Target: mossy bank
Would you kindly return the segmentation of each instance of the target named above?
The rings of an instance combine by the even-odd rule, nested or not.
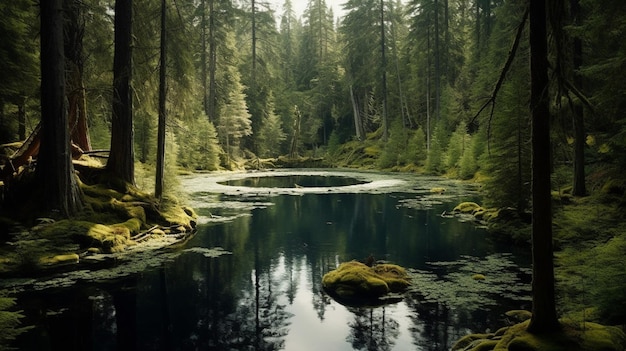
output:
[[[108,176],[103,168],[91,165],[87,166],[79,164],[77,177],[84,206],[82,211],[72,218],[57,218],[53,215],[41,217],[36,213],[5,211],[0,221],[3,227],[0,249],[0,274],[11,275],[31,274],[55,267],[72,265],[82,261],[84,257],[97,254],[112,254],[122,252],[129,248],[149,241],[160,240],[164,238],[182,240],[192,233],[196,225],[196,215],[193,209],[183,205],[176,199],[172,197],[157,198],[133,185]],[[36,202],[36,197],[31,194],[27,200]]]

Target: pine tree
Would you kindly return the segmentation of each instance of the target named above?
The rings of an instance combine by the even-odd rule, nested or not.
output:
[[[0,33],[2,33],[2,40],[0,46],[0,70],[3,74],[3,82],[0,86],[0,144],[18,139],[22,140],[26,139],[27,125],[25,108],[28,100],[36,97],[39,92],[39,61],[37,49],[37,44],[31,39],[37,37],[35,33],[38,29],[32,25],[37,22],[37,11],[29,0],[19,0],[17,1],[5,1],[0,4],[0,11],[3,15],[0,25]],[[5,107],[10,104],[17,106],[19,118],[16,120],[5,117]]]
[[[251,116],[247,108],[244,90],[244,86],[240,83],[237,72],[233,67],[232,72],[233,78],[233,85],[228,93],[228,98],[220,111],[218,123],[216,127],[224,150],[225,150],[227,158],[227,165],[229,165],[234,156],[241,157],[242,155],[240,147],[242,138],[253,134]]]
[[[282,143],[286,140],[286,135],[283,130],[281,121],[278,115],[274,111],[273,98],[270,98],[270,102],[268,105],[268,109],[265,113],[262,119],[262,123],[257,138],[259,157],[274,157],[279,155]]]

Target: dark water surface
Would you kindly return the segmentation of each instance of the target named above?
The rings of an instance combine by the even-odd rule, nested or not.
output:
[[[298,350],[448,350],[456,339],[472,331],[480,332],[501,326],[503,311],[528,307],[528,276],[524,257],[507,253],[510,248],[496,246],[485,237],[485,232],[455,218],[442,218],[441,213],[452,208],[457,197],[431,202],[426,206],[407,205],[420,196],[414,192],[368,193],[326,193],[268,196],[215,194],[203,190],[198,182],[186,185],[196,202],[194,206],[204,219],[195,236],[178,256],[152,268],[117,279],[77,283],[68,288],[19,293],[17,302],[27,316],[26,322],[37,326],[19,339],[19,348],[27,350]],[[321,288],[322,276],[343,261],[364,258],[370,255],[410,268],[416,279],[413,287],[399,303],[373,308],[346,307],[332,300]],[[214,257],[192,248],[211,248],[220,247],[232,254]],[[220,200],[221,205],[200,205],[201,199]],[[480,282],[470,277],[476,272],[488,278]]]

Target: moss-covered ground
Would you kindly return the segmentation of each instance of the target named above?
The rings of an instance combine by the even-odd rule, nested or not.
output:
[[[173,197],[166,197],[159,199],[133,185],[108,176],[102,165],[92,160],[76,162],[75,166],[79,171],[77,177],[85,209],[71,218],[48,218],[22,211],[4,211],[7,215],[0,219],[0,226],[4,227],[2,241],[0,248],[0,274],[16,275],[27,274],[58,266],[78,263],[84,255],[121,252],[130,247],[163,235],[169,235],[183,237],[191,233],[195,227],[196,215],[192,209],[183,205]],[[37,201],[35,196],[29,196],[28,201]],[[24,209],[29,206],[26,201]]]
[[[622,330],[614,326],[606,326],[589,322],[579,322],[561,319],[561,331],[544,334],[532,334],[527,332],[528,320],[509,326],[500,329],[494,333],[478,334],[470,334],[458,340],[452,347],[452,351],[545,351],[623,351],[626,347],[626,336]]]

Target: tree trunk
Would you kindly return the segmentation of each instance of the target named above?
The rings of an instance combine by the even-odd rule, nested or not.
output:
[[[290,158],[293,159],[297,158],[298,154],[298,147],[300,131],[301,123],[301,113],[298,107],[295,105],[294,112],[294,117],[293,134],[290,149]]]
[[[209,98],[208,105],[209,121],[217,121],[217,110],[216,106],[217,96],[216,72],[217,68],[217,54],[216,27],[215,20],[216,12],[214,8],[215,4],[214,5],[215,0],[209,0]]]
[[[387,91],[386,68],[386,53],[384,16],[384,0],[380,0],[380,10],[381,32],[381,56],[382,86],[382,109],[383,131],[383,135],[382,139],[386,142],[388,139],[388,131],[387,108]]]
[[[255,89],[256,69],[256,48],[257,44],[256,29],[256,4],[255,0],[251,0],[251,24],[252,46],[251,48],[252,52],[252,56],[251,87],[253,89]]]
[[[476,28],[475,26],[476,36],[476,58],[479,59],[481,55],[481,38],[482,40],[481,32],[481,28],[480,5],[480,1],[476,0],[478,1],[475,1],[475,17],[476,23],[475,21]]]
[[[552,239],[551,186],[550,174],[551,170],[550,114],[548,102],[548,75],[546,13],[545,0],[531,0],[529,13],[530,19],[530,37],[531,103],[532,183],[532,271],[533,275],[532,284],[532,296],[533,300],[532,317],[527,331],[534,333],[546,333],[558,330],[560,328],[556,313],[555,300],[553,254]]]
[[[63,13],[62,0],[40,1],[41,33],[41,146],[39,153],[36,175],[40,189],[40,196],[38,200],[43,211],[46,215],[57,214],[68,217],[74,215],[82,209],[83,204],[75,177],[71,156],[67,114],[65,102],[65,63],[63,39]]]
[[[434,3],[435,8],[434,17],[434,60],[435,96],[435,117],[438,122],[441,116],[441,57],[440,32],[439,9],[439,0],[435,0]]]
[[[25,140],[26,138],[26,112],[25,108],[26,102],[26,98],[24,97],[21,101],[18,106],[18,136],[19,140]]]
[[[203,105],[204,111],[210,122],[211,120],[211,116],[209,112],[209,97],[207,69],[207,33],[206,12],[206,0],[201,0],[201,52],[200,54],[201,78],[203,93],[202,91],[203,101]]]
[[[427,52],[426,79],[426,146],[427,152],[430,152],[431,142],[431,57],[430,52],[431,48],[430,31],[430,24],[427,27]]]
[[[355,96],[352,85],[350,87],[350,94],[353,110],[355,129],[356,136],[359,141],[363,141],[364,139],[364,131],[362,122],[362,118],[359,111],[358,102]]]
[[[577,103],[574,107],[573,114],[574,140],[574,174],[572,195],[577,196],[586,196],[585,173],[585,150],[586,136],[584,122],[583,107],[581,103]],[[578,71],[582,65],[582,41],[580,37],[573,38],[573,55],[574,83],[577,89],[581,89],[583,83],[582,78]],[[575,26],[579,26],[582,24],[581,15],[581,10],[579,0],[570,0],[571,15]]]
[[[161,199],[163,194],[164,182],[165,139],[166,119],[166,35],[166,0],[161,0],[161,27],[160,50],[159,92],[158,113],[158,125],[157,148],[155,187],[155,197]]]
[[[113,75],[113,93],[110,155],[107,164],[107,169],[115,176],[131,184],[135,184],[134,175],[134,153],[133,140],[134,136],[133,125],[131,81],[132,69],[132,0],[115,0],[115,18],[114,22],[115,32],[115,45]]]
[[[66,79],[69,116],[69,125],[71,138],[72,142],[79,146],[82,150],[87,151],[91,150],[90,140],[86,115],[86,105],[85,90],[83,80],[84,63],[83,52],[83,40],[85,29],[85,24],[82,3],[76,0],[65,0],[65,11],[66,17],[64,30],[66,39],[65,44],[66,69],[67,75]]]

